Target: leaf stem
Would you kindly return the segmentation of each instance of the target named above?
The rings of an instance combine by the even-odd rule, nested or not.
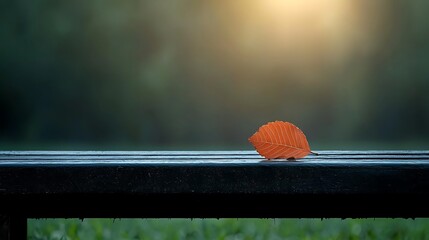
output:
[[[319,154],[319,153],[311,151],[310,152],[310,153],[315,155],[318,156]]]

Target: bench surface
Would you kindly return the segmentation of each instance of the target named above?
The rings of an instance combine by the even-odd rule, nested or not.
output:
[[[129,151],[125,152],[113,151],[0,151],[0,201],[4,202],[0,208],[0,212],[24,215],[28,217],[429,217],[429,151],[320,151],[318,156],[312,155],[296,161],[266,161],[254,151]],[[17,203],[22,207],[18,208],[7,207]]]

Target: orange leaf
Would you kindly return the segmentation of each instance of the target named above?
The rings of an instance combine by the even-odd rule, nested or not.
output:
[[[260,127],[258,131],[249,138],[249,140],[253,145],[258,153],[267,159],[278,159],[276,158],[293,159],[302,158],[308,155],[311,151],[305,135],[300,129],[291,123],[280,121],[274,121]]]

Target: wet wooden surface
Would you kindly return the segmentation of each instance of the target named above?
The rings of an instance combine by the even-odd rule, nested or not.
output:
[[[0,152],[0,194],[87,193],[139,193],[143,194],[194,193],[257,194],[261,193],[282,194],[347,194],[425,193],[429,193],[429,151],[320,151],[318,155],[310,155],[305,158],[294,161],[275,160],[269,161],[265,160],[254,151],[202,151],[124,152],[45,152],[30,151],[26,152]]]
[[[296,217],[429,217],[429,151],[319,151],[319,156],[311,155],[296,161],[266,161],[254,151],[115,151],[9,151],[0,153],[0,200],[4,203],[0,208],[0,213],[30,217]],[[17,203],[19,208],[8,207]]]

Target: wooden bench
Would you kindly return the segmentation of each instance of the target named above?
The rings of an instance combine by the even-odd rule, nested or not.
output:
[[[92,151],[76,152],[42,151],[9,151],[0,153],[0,218],[3,222],[1,239],[26,239],[26,218],[79,218],[96,217],[121,218],[184,217],[188,218],[253,217],[263,218],[284,217],[296,218],[307,217],[323,218],[334,217],[429,217],[429,151],[320,151],[320,156],[310,156],[297,161],[265,161],[254,151],[191,151],[97,152]]]

